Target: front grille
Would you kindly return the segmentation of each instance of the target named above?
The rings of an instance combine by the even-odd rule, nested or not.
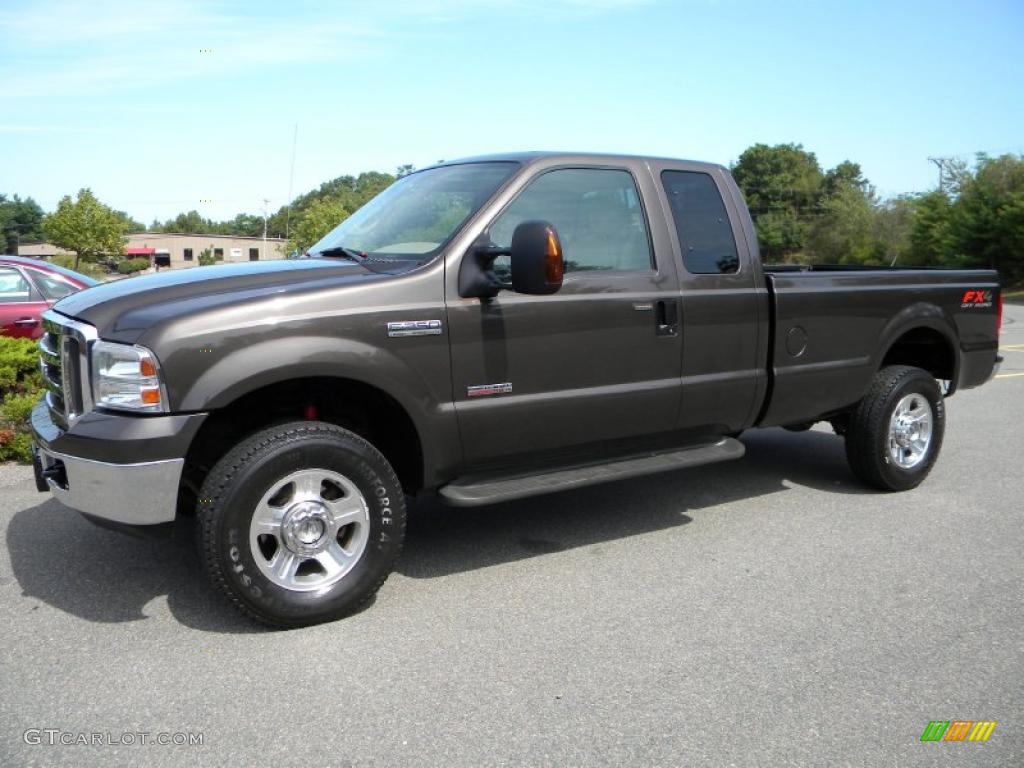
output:
[[[61,353],[61,335],[59,326],[49,320],[44,320],[44,334],[39,342],[40,366],[44,385],[46,389],[46,400],[54,417],[61,422],[65,422],[66,405],[64,396]]]
[[[54,422],[65,429],[84,413],[91,403],[87,386],[87,359],[89,343],[97,338],[95,329],[91,326],[64,317],[53,311],[43,313],[44,334],[39,342],[40,368],[46,392],[45,398]]]

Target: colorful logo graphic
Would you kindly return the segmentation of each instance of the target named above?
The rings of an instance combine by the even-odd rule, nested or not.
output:
[[[987,741],[996,725],[996,721],[930,721],[922,735],[920,741]]]
[[[968,290],[963,295],[961,302],[961,308],[987,308],[993,306],[993,292],[988,290],[984,291],[980,290]]]

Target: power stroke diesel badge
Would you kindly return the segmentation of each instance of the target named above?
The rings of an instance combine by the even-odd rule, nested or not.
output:
[[[388,322],[387,329],[389,337],[424,336],[427,335],[440,335],[442,332],[442,321],[438,319],[432,319],[430,320],[419,320]]]

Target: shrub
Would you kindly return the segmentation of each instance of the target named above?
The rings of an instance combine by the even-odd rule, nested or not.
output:
[[[107,270],[98,264],[80,260],[77,267],[75,265],[75,257],[68,255],[55,255],[50,260],[51,263],[64,268],[74,270],[82,274],[93,277],[97,279],[101,279],[108,274]]]
[[[42,381],[38,366],[38,351],[34,341],[22,338],[0,337],[0,461],[13,460],[27,462],[31,460],[31,440],[28,429],[29,414],[42,393]]]
[[[3,427],[0,431],[0,461],[12,460],[24,463],[30,463],[32,459],[31,447],[32,441],[27,429],[16,430]]]
[[[141,271],[150,267],[150,263],[148,259],[144,258],[135,258],[133,259],[126,259],[118,263],[117,270],[120,274],[132,274]]]
[[[30,339],[0,336],[0,404],[10,394],[19,394],[29,392],[39,392],[43,386],[38,364],[38,351],[36,343]]]
[[[26,393],[22,394],[9,394],[0,405],[0,420],[10,424],[22,424],[27,422],[33,408],[39,399],[39,393]]]

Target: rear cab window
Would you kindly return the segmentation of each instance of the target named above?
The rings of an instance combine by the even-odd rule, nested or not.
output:
[[[662,184],[671,210],[685,269],[692,274],[730,274],[739,271],[739,257],[730,219],[722,197],[712,176],[705,172],[666,170],[661,173]]]

